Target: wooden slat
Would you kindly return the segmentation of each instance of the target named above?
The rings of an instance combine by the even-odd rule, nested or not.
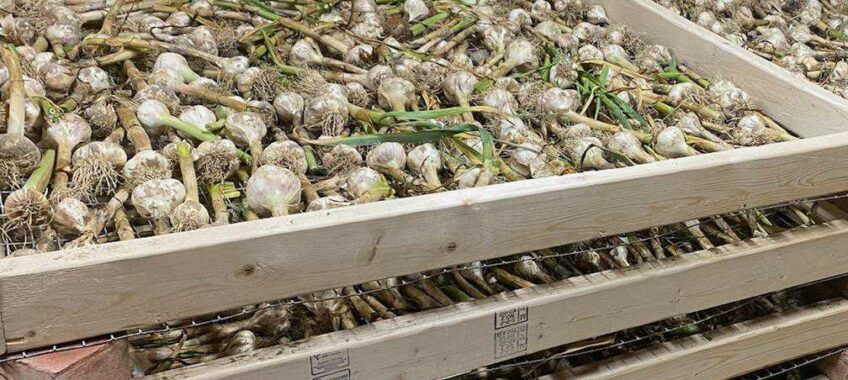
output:
[[[826,301],[801,309],[738,324],[709,333],[709,340],[698,336],[684,338],[636,353],[579,367],[557,374],[540,377],[539,380],[590,379],[652,380],[657,379],[724,379],[745,374],[769,366],[848,343],[848,301],[844,299]],[[654,357],[646,360],[641,359],[648,351]]]
[[[655,164],[519,182],[375,203],[316,213],[309,213],[98,246],[0,260],[0,302],[9,352],[111,332],[344,285],[518,253],[747,208],[836,192],[848,188],[848,133],[823,137],[660,162]]]
[[[836,251],[848,243],[848,222],[837,221],[826,224],[713,251],[694,253],[675,260],[642,266],[628,271],[599,273],[551,285],[527,289],[486,300],[400,317],[351,330],[318,336],[291,346],[272,347],[150,377],[149,380],[249,378],[257,380],[309,378],[313,356],[332,354],[344,358],[345,366],[336,370],[350,370],[354,379],[429,379],[449,376],[518,356],[652,322],[683,313],[691,312],[848,272],[848,255],[835,255]],[[499,329],[494,328],[499,317],[507,314],[515,316],[527,315],[526,322]],[[523,349],[508,350],[517,342],[527,342]]]
[[[611,20],[624,24],[650,41],[671,48],[678,59],[705,77],[729,79],[752,96],[756,106],[761,108],[770,116],[801,136],[807,137],[824,135],[848,130],[848,102],[811,82],[798,78],[784,69],[708,31],[650,0],[591,0],[604,6]]]

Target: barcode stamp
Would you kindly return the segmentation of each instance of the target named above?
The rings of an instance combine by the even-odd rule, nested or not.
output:
[[[528,307],[523,307],[499,312],[495,313],[495,330],[521,323],[526,323],[528,320],[529,312]]]
[[[494,318],[494,350],[495,358],[498,359],[527,351],[528,346],[529,308],[523,307],[495,313]]]
[[[312,380],[351,380],[351,374],[349,368],[341,371],[312,378]]]
[[[347,350],[314,355],[310,357],[311,371],[311,376],[320,376],[313,379],[317,380],[333,380],[350,379],[350,372],[348,368],[350,364],[349,354]],[[341,373],[347,371],[346,377],[336,377],[336,375],[342,376]]]

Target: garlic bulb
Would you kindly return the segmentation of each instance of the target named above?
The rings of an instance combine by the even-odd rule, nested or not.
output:
[[[166,232],[167,228],[164,223],[177,205],[181,204],[185,200],[186,190],[181,181],[170,179],[158,179],[150,180],[139,185],[132,191],[131,201],[140,216],[152,220],[157,224],[157,228],[156,232],[160,234]]]
[[[576,141],[571,150],[571,156],[572,160],[585,170],[587,169],[598,170],[610,169],[616,167],[612,163],[608,162],[604,156],[604,144],[598,138],[586,136]]]
[[[441,153],[431,144],[428,143],[417,146],[408,153],[407,158],[407,167],[413,172],[418,174],[424,178],[428,186],[432,189],[436,189],[441,188],[442,184],[438,174],[442,167]]]
[[[206,107],[201,105],[195,105],[184,108],[182,112],[178,115],[179,119],[195,126],[205,131],[208,131],[208,125],[217,121],[217,117],[213,111]]]
[[[158,69],[166,68],[178,74],[183,84],[184,83],[189,83],[199,78],[199,75],[191,69],[185,57],[179,54],[170,52],[164,52],[158,55],[153,66],[154,71]]]
[[[430,12],[424,0],[408,0],[404,2],[403,8],[404,12],[407,16],[407,22],[412,22],[420,20],[426,18],[430,13]]]
[[[192,153],[199,184],[210,185],[221,183],[231,176],[239,167],[238,151],[235,145],[232,141],[225,139],[202,142]]]
[[[696,155],[699,153],[687,144],[684,133],[678,127],[667,127],[658,134],[654,146],[656,152],[663,156],[670,158],[676,158]]]
[[[92,201],[96,196],[107,196],[116,191],[121,181],[120,171],[127,162],[127,154],[120,145],[110,141],[94,141],[79,148],[72,154],[72,163],[74,168],[71,182],[71,186],[81,191],[83,196]]]
[[[692,82],[683,82],[672,85],[668,93],[668,96],[671,101],[676,104],[685,101],[689,101],[694,99],[702,93],[702,90],[699,86]]]
[[[58,119],[60,120],[47,128],[46,132],[46,136],[53,145],[57,147],[57,168],[64,169],[70,162],[73,149],[79,144],[83,142],[87,142],[91,136],[91,128],[87,121],[78,115],[74,114],[64,114]]]
[[[170,87],[176,86],[183,83],[184,81],[183,77],[176,71],[168,67],[161,67],[153,70],[150,74],[146,80],[151,84],[156,85],[160,85]]]
[[[362,165],[363,159],[360,153],[353,147],[346,145],[336,145],[329,151],[322,156],[322,161],[327,170],[331,173],[345,175]]]
[[[308,100],[304,108],[304,124],[308,127],[319,127],[323,136],[339,136],[342,132],[348,120],[349,112],[344,100],[333,94],[324,94]]]
[[[81,69],[77,75],[77,81],[86,85],[87,85],[91,93],[96,93],[110,89],[112,86],[111,79],[108,73],[100,67],[87,67],[82,69]]]
[[[513,115],[517,113],[518,109],[518,105],[514,96],[509,92],[503,89],[495,88],[488,92],[483,99],[483,104],[498,110],[508,115]],[[488,118],[495,118],[499,116],[492,114],[484,114]]]
[[[535,48],[530,42],[524,39],[512,41],[507,48],[504,62],[493,71],[491,76],[495,78],[503,76],[515,69],[521,66],[534,66],[538,65],[539,61]]]
[[[716,143],[723,144],[724,142],[716,135],[704,128],[699,118],[695,113],[690,112],[685,114],[680,118],[675,126],[677,127],[686,134],[702,138]]]
[[[274,98],[273,105],[277,115],[282,121],[293,126],[299,126],[303,124],[304,100],[302,96],[294,92],[286,91],[280,93]]]
[[[750,96],[744,91],[736,87],[732,82],[725,80],[721,80],[716,82],[715,82],[709,87],[708,92],[712,99],[717,102],[724,112],[732,115],[736,110],[741,109],[749,108]]]
[[[633,134],[625,132],[617,132],[611,137],[607,143],[607,147],[612,151],[621,154],[625,156],[634,162],[641,164],[653,162],[655,161],[654,157],[647,153],[642,147],[642,142]]]
[[[576,110],[580,105],[580,97],[575,90],[564,90],[555,86],[542,93],[538,101],[538,110],[541,112],[547,112],[555,114],[561,114]]]
[[[42,79],[47,89],[53,91],[61,93],[65,93],[69,91],[76,78],[72,69],[55,61],[51,60],[43,63],[35,62],[34,65],[37,73]],[[46,55],[51,58],[54,56],[50,53],[40,53],[37,58]]]
[[[172,166],[170,161],[160,153],[152,150],[145,150],[137,153],[127,161],[122,170],[123,176],[127,183],[130,189],[142,183],[152,180],[170,178],[172,174]]]
[[[387,197],[391,194],[391,190],[383,176],[373,169],[366,167],[361,167],[351,172],[347,178],[346,183],[347,189],[359,203],[364,203],[381,200]]]
[[[297,174],[305,174],[308,167],[307,160],[303,148],[295,142],[290,140],[273,142],[264,149],[259,160],[262,165],[273,165],[288,169]]]
[[[474,92],[474,87],[478,81],[474,75],[465,71],[457,71],[450,73],[445,77],[445,81],[443,87],[446,97],[451,101],[460,106],[466,106],[468,103],[468,97]]]
[[[251,112],[239,112],[227,116],[225,127],[225,135],[237,145],[249,147],[253,157],[260,157],[263,149],[262,140],[267,133],[267,126],[259,114]],[[254,171],[258,166],[258,160],[254,160]]]
[[[408,106],[414,109],[417,109],[417,101],[415,87],[409,80],[396,77],[390,77],[381,81],[377,91],[378,97],[378,102],[382,108],[390,108],[394,111],[405,112]]]
[[[0,134],[0,187],[5,188],[12,188],[18,186],[21,178],[25,177],[35,169],[37,164],[41,158],[41,153],[36,145],[22,134],[20,135],[9,133],[4,134]]]
[[[586,13],[586,17],[589,22],[593,24],[604,24],[609,23],[609,19],[607,17],[605,9],[600,5],[592,5]]]
[[[159,84],[151,84],[137,91],[133,97],[133,101],[139,104],[143,104],[146,100],[156,100],[162,103],[170,110],[176,110],[180,104],[180,99],[171,87]]]
[[[308,212],[332,209],[344,207],[354,204],[348,200],[340,195],[336,194],[325,197],[319,198],[309,203],[306,211]]]
[[[90,212],[88,208],[84,203],[77,199],[72,197],[66,197],[57,204],[54,208],[52,224],[58,232],[64,235],[78,235],[85,231],[86,224],[90,216]]]
[[[246,193],[246,202],[252,210],[260,215],[283,216],[288,214],[289,207],[300,202],[301,184],[297,176],[289,170],[273,165],[266,165],[261,167],[252,174],[247,184]]]
[[[41,190],[31,187],[25,187],[9,194],[4,201],[5,217],[7,221],[3,226],[7,233],[16,232],[17,229],[43,225],[50,222],[53,217],[53,210],[49,201]]]
[[[94,138],[101,139],[105,138],[110,135],[117,123],[118,119],[115,109],[110,101],[110,96],[105,92],[97,97],[94,102],[83,110],[84,117],[89,120],[93,129],[92,134]]]
[[[388,176],[397,181],[405,181],[405,176],[403,169],[406,164],[407,159],[405,150],[401,144],[393,142],[387,142],[376,146],[366,155],[366,162],[369,167],[383,174]]]

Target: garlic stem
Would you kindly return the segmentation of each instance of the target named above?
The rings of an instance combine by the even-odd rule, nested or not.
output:
[[[427,310],[436,308],[440,306],[438,302],[433,299],[424,292],[412,285],[405,285],[400,288],[401,293],[411,299],[421,309]]]
[[[448,42],[438,49],[431,54],[436,57],[441,57],[449,52],[466,39],[474,32],[474,28],[467,27],[467,28],[458,34],[451,38]]]
[[[230,96],[219,94],[201,87],[194,86],[187,84],[177,84],[172,86],[173,89],[183,95],[200,98],[209,102],[219,104],[233,109],[239,112],[247,111],[249,107],[246,103]]]
[[[214,222],[217,224],[229,224],[229,212],[227,208],[223,192],[221,188],[222,185],[211,185],[208,189],[214,216]]]
[[[458,272],[453,272],[452,276],[455,282],[459,285],[461,289],[472,297],[476,299],[481,299],[486,298],[486,295],[474,286]]]
[[[514,288],[528,288],[536,286],[536,284],[514,275],[501,268],[494,268],[492,271],[495,276],[497,280]]]
[[[286,28],[304,35],[336,51],[343,56],[345,56],[350,48],[343,42],[328,35],[320,34],[314,32],[307,26],[296,21],[283,17],[277,16],[276,23]]]
[[[131,240],[135,239],[135,235],[124,209],[121,205],[116,211],[114,217],[114,221],[116,232],[120,240],[123,241]]]
[[[149,137],[137,118],[135,113],[132,109],[125,105],[120,105],[117,110],[118,117],[121,124],[126,131],[128,139],[134,147],[136,153],[152,149],[151,143]]]
[[[14,47],[7,46],[2,49],[3,60],[8,70],[9,78],[9,108],[6,128],[7,134],[12,135],[24,136],[26,126],[25,117],[25,100],[24,85],[20,63],[20,59],[14,49]]]
[[[32,189],[43,193],[50,181],[56,157],[56,151],[51,149],[46,151],[45,151],[38,165],[23,186],[22,189]]]
[[[123,67],[126,74],[129,80],[133,87],[136,91],[140,91],[149,85],[145,82],[144,76],[136,66],[131,60],[124,60],[123,63]]]
[[[179,160],[179,164],[181,171],[183,185],[185,186],[186,192],[186,200],[189,201],[199,202],[199,194],[196,175],[193,161],[191,153],[191,148],[186,142],[181,142],[177,144],[176,150]]]
[[[101,28],[98,34],[102,34],[110,36],[113,34],[112,31],[115,19],[123,6],[126,0],[116,0],[109,9],[101,25]]]

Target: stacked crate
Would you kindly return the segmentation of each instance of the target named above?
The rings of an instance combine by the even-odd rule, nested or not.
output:
[[[805,82],[646,0],[593,0],[606,8],[609,17],[643,35],[646,40],[670,47],[682,63],[705,75],[726,77],[751,94],[761,108],[802,140],[611,170],[540,179],[414,197],[274,219],[24,257],[0,260],[0,349],[11,358],[62,349],[65,342],[105,342],[150,333],[149,325],[191,318],[234,308],[373,280],[435,270],[452,271],[455,266],[732,212],[802,200],[818,203],[820,218],[815,225],[643,265],[624,271],[606,271],[310,338],[297,344],[278,346],[152,375],[150,379],[248,378],[253,379],[434,379],[457,375],[485,366],[669,318],[847,274],[848,256],[841,252],[848,242],[848,224],[840,193],[848,189],[848,103],[811,83]],[[848,300],[834,298],[802,309],[721,329],[710,340],[696,336],[604,363],[549,377],[652,378],[720,378],[741,375],[776,363],[848,344]]]

